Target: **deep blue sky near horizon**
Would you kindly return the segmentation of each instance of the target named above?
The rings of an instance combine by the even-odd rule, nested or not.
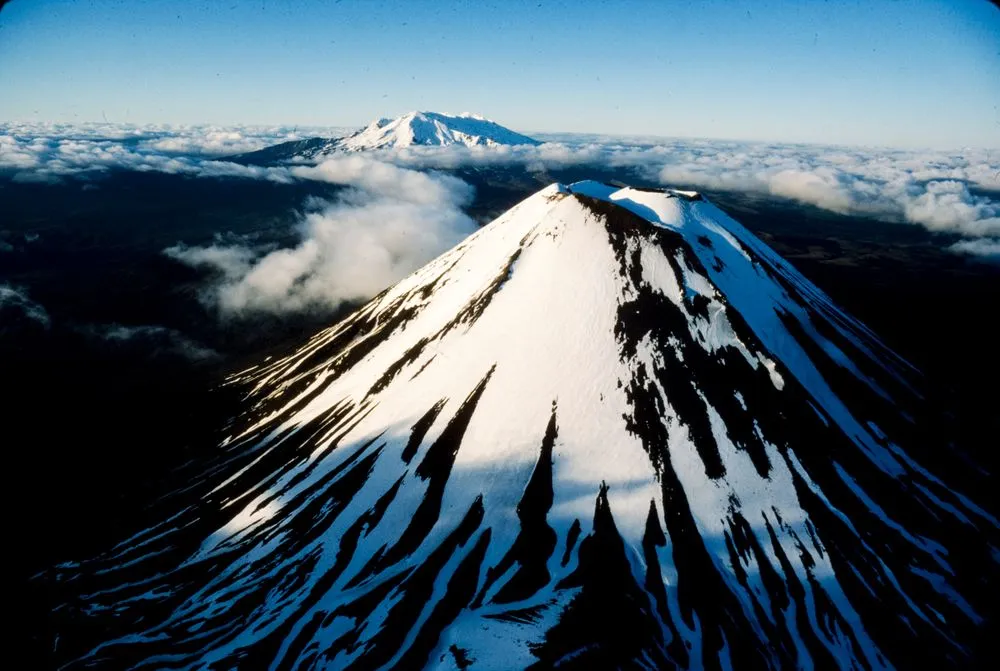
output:
[[[856,2],[689,2],[638,0],[609,3],[505,0],[501,2],[257,0],[253,2],[13,0],[0,11],[0,121],[109,121],[141,123],[278,124],[349,126],[415,109],[481,113],[515,129],[870,145],[1000,148],[1000,11],[985,0],[875,0]]]

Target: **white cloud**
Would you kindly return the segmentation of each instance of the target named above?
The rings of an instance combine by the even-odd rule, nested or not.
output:
[[[949,248],[956,253],[964,254],[976,257],[986,261],[996,262],[1000,262],[1000,238],[981,238],[958,241]]]
[[[200,344],[176,330],[161,326],[149,325],[127,326],[119,324],[106,324],[104,325],[90,325],[81,329],[83,333],[109,343],[122,344],[138,344],[154,355],[164,354],[181,357],[193,361],[209,361],[218,359],[220,355],[212,349]]]
[[[318,136],[338,137],[348,133],[354,128],[342,127],[281,126],[228,126],[149,124],[140,125],[124,123],[81,123],[8,122],[0,124],[0,134],[41,140],[56,139],[71,139],[83,142],[113,141],[138,147],[145,152],[191,155],[218,156],[257,150],[280,142]]]
[[[181,132],[174,132],[158,137],[141,141],[138,146],[142,149],[169,154],[219,156],[238,154],[252,151],[281,142],[299,139],[303,137],[297,130],[291,131],[281,128],[264,129],[246,128],[208,128],[185,129]]]
[[[296,176],[350,186],[334,203],[311,199],[312,211],[305,214],[299,227],[300,241],[294,248],[274,250],[262,255],[245,246],[171,247],[165,254],[189,265],[214,269],[217,275],[202,298],[219,310],[221,317],[239,317],[261,312],[276,314],[335,309],[344,303],[365,300],[447,250],[476,229],[475,222],[460,209],[471,201],[472,190],[465,182],[451,176],[418,172],[358,155],[332,159],[313,168],[293,168]]]
[[[248,166],[223,161],[145,152],[135,147],[110,140],[87,140],[69,139],[27,140],[10,136],[0,136],[0,176],[7,172],[15,182],[57,182],[66,177],[86,178],[91,175],[113,169],[188,175],[192,176],[261,179],[285,183],[293,181],[287,168]]]
[[[841,213],[851,212],[851,195],[842,185],[834,169],[823,167],[812,171],[794,170],[784,170],[771,176],[768,183],[768,189],[771,194],[815,205],[821,208]]]
[[[189,247],[182,244],[178,244],[164,250],[164,254],[171,258],[196,268],[210,268],[218,271],[228,278],[237,277],[248,272],[256,256],[255,251],[247,247],[231,246],[225,246],[218,244],[205,247]]]
[[[34,321],[48,329],[51,324],[51,319],[48,313],[42,305],[30,299],[25,289],[9,284],[0,284],[0,310],[11,308],[18,311],[29,320]]]
[[[466,166],[518,164],[535,171],[587,165],[632,169],[641,176],[671,186],[750,192],[780,197],[839,213],[922,225],[928,229],[970,236],[995,235],[1000,204],[989,196],[972,194],[971,189],[1000,192],[1000,155],[988,150],[971,149],[958,152],[925,151],[667,139],[582,136],[585,141],[574,143],[570,134],[555,136],[560,142],[531,147],[505,147],[495,150],[477,147],[412,147],[382,155],[382,159],[415,168],[455,168]]]
[[[237,127],[231,128],[207,127],[134,126],[107,124],[32,124],[0,123],[0,176],[7,174],[18,182],[57,182],[66,177],[84,178],[96,172],[119,169],[210,177],[233,177],[288,182],[292,180],[286,168],[267,168],[239,165],[212,159],[217,157],[252,151],[281,142],[318,135],[340,135],[347,129],[335,128]]]
[[[397,166],[391,163],[378,161],[364,154],[349,154],[331,158],[314,167],[292,167],[291,173],[300,178],[356,187],[367,193],[415,204],[434,205],[447,204],[456,207],[467,205],[472,199],[472,188],[462,180],[449,175],[421,172]]]
[[[929,182],[924,192],[919,195],[906,200],[903,204],[906,217],[909,221],[922,224],[932,230],[952,231],[972,236],[1000,235],[1000,207],[986,199],[973,197],[964,183],[956,181]]]
[[[463,191],[440,175],[427,182],[418,170],[486,166],[520,165],[531,171],[591,165],[632,170],[641,177],[669,185],[756,193],[789,199],[839,213],[917,224],[933,230],[973,237],[996,236],[1000,206],[992,192],[1000,192],[1000,154],[976,148],[952,152],[751,143],[721,141],[556,134],[543,139],[554,140],[538,146],[500,147],[413,147],[367,154],[365,159],[348,157],[318,166],[255,167],[213,160],[213,156],[255,149],[286,140],[319,135],[339,135],[347,129],[315,129],[276,127],[183,127],[82,124],[0,124],[0,174],[21,182],[52,182],[116,168],[210,177],[260,179],[285,183],[303,178],[355,186],[367,192],[396,188],[395,199],[417,204],[422,196],[438,204]]]

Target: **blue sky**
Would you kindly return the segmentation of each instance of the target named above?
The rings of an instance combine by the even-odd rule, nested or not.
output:
[[[481,113],[515,129],[878,145],[1000,148],[1000,11],[984,0],[819,2],[531,1],[493,2],[278,0],[192,2],[14,0],[0,12],[0,121],[125,121],[135,123],[357,125],[414,109]]]

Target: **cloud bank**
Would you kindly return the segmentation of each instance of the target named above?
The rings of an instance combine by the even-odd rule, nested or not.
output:
[[[174,246],[164,251],[168,256],[187,265],[211,270],[214,280],[202,294],[203,301],[217,309],[222,318],[240,318],[260,313],[281,314],[314,311],[331,311],[346,303],[364,301],[450,248],[476,229],[476,223],[461,210],[472,201],[473,191],[467,183],[447,175],[412,170],[358,155],[330,159],[316,166],[291,168],[297,178],[323,181],[348,187],[334,203],[313,198],[298,227],[300,240],[296,247],[263,252],[246,246],[216,244],[208,247]]]
[[[115,323],[111,324],[95,324],[69,325],[70,329],[91,339],[116,346],[131,346],[151,355],[178,357],[197,362],[214,361],[220,357],[218,352],[199,343],[177,330],[157,325],[128,326]],[[21,328],[28,323],[49,331],[53,328],[53,318],[44,306],[30,298],[26,287],[3,283],[0,287],[0,333]]]
[[[1000,203],[983,192],[1000,192],[1000,151],[973,149],[954,152],[854,148],[713,141],[664,140],[656,144],[622,144],[606,137],[603,143],[549,143],[536,147],[504,147],[494,150],[476,147],[411,147],[382,157],[413,168],[457,168],[471,166],[518,164],[535,171],[590,165],[630,169],[645,178],[666,185],[753,193],[784,198],[838,213],[917,224],[932,230],[974,237],[1000,236]]]
[[[177,330],[157,325],[148,325],[128,326],[115,323],[113,324],[89,325],[77,329],[83,334],[112,345],[137,347],[155,357],[165,356],[182,358],[194,362],[209,362],[220,358],[219,353],[193,340]]]
[[[234,163],[147,151],[133,144],[124,144],[115,140],[85,140],[61,138],[26,138],[0,134],[0,177],[6,176],[16,183],[57,183],[67,179],[87,180],[112,169],[209,177],[228,177],[270,180],[285,183],[291,182],[287,169],[239,165]]]
[[[47,329],[51,326],[51,319],[49,314],[43,306],[30,298],[24,288],[8,284],[0,284],[0,314],[7,310],[12,310],[28,320],[36,323]]]
[[[955,253],[972,254],[1000,241],[1000,151],[984,149],[929,151],[721,141],[559,134],[544,136],[541,146],[497,147],[416,147],[370,153],[353,164],[343,157],[322,166],[296,164],[273,167],[244,166],[218,160],[218,156],[252,150],[287,140],[320,135],[339,136],[349,129],[266,127],[197,127],[135,126],[116,124],[0,124],[0,177],[20,182],[49,182],[89,178],[112,169],[159,172],[209,178],[258,179],[281,183],[314,179],[353,187],[370,199],[366,203],[341,201],[307,216],[303,225],[317,229],[305,238],[324,240],[322,218],[376,217],[376,203],[386,206],[385,193],[408,192],[410,197],[391,201],[406,204],[406,212],[378,211],[377,216],[403,216],[404,223],[418,220],[452,221],[455,211],[453,194],[462,190],[438,175],[421,205],[408,185],[392,181],[419,180],[421,170],[516,166],[535,172],[589,165],[631,171],[640,178],[670,186],[741,192],[790,200],[838,213],[922,226],[928,230],[987,241],[979,245],[952,246]],[[431,203],[441,206],[444,218],[428,216]],[[330,257],[317,251],[316,265],[324,265]],[[304,248],[296,257],[300,262],[308,252]]]
[[[319,135],[339,136],[351,129],[341,128],[257,127],[171,126],[154,125],[138,126],[123,124],[54,124],[0,123],[0,178],[7,177],[17,182],[53,183],[68,179],[88,179],[112,169],[179,174],[202,177],[264,179],[279,182],[291,182],[287,169],[244,166],[217,160],[218,157],[253,151],[281,142]]]
[[[970,255],[986,262],[996,263],[1000,263],[1000,239],[987,239],[975,239],[963,240],[951,245],[950,250],[956,253]]]
[[[929,230],[985,240],[982,244],[952,246],[950,250],[970,255],[1000,242],[1000,150],[970,149],[949,152],[722,141],[629,138],[627,143],[615,137],[585,136],[576,143],[566,134],[541,139],[557,139],[537,147],[414,147],[383,154],[383,158],[414,168],[454,169],[472,166],[498,166],[516,164],[535,171],[592,165],[631,170],[643,178],[668,186],[739,192],[786,199],[841,214],[919,225]]]
[[[112,141],[136,146],[146,151],[173,154],[217,156],[253,151],[281,142],[319,136],[339,137],[355,129],[348,127],[280,126],[255,126],[171,125],[167,124],[89,123],[5,122],[0,122],[0,135],[46,140],[72,140],[84,142]]]

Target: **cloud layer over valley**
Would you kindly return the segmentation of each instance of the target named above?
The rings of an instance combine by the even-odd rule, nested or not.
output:
[[[785,198],[840,213],[918,224],[929,229],[974,237],[1000,237],[1000,203],[982,192],[1000,193],[1000,151],[969,149],[950,152],[689,140],[560,134],[542,137],[549,141],[540,146],[468,147],[415,147],[374,154],[379,160],[417,169],[517,165],[536,172],[591,164],[633,170],[643,177],[666,185],[747,192]],[[349,130],[344,128],[239,127],[235,128],[101,125],[0,124],[0,176],[19,181],[53,181],[70,177],[82,179],[113,168],[212,177],[263,179],[280,182],[312,177],[285,167],[244,166],[217,160],[221,156],[249,151],[285,141],[314,135],[337,136]]]
[[[418,147],[332,156],[316,165],[300,162],[277,166],[246,166],[218,159],[306,136],[339,136],[349,129],[187,127],[0,123],[0,182],[89,184],[114,170],[155,172],[203,178],[263,180],[284,184],[313,180],[344,187],[335,198],[300,203],[293,246],[279,249],[221,241],[209,246],[172,245],[165,253],[186,265],[208,269],[209,283],[200,297],[224,318],[335,309],[341,305],[366,299],[455,244],[477,227],[465,210],[474,197],[473,188],[447,170],[512,167],[538,175],[561,169],[595,166],[650,183],[784,199],[838,213],[919,226],[964,238],[944,238],[942,246],[954,253],[994,262],[1000,255],[1000,151],[968,149],[953,152],[711,141],[566,135],[542,136],[541,146],[462,147]]]
[[[220,157],[256,150],[277,143],[317,135],[339,135],[350,130],[345,128],[254,127],[231,127],[198,126],[176,127],[155,125],[137,126],[122,124],[56,124],[0,123],[0,177],[20,182],[58,182],[65,179],[89,179],[114,169],[210,177],[236,177],[287,182],[291,180],[286,170],[246,166],[215,160]]]
[[[952,152],[684,140],[662,140],[656,143],[626,144],[619,138],[586,137],[583,143],[547,143],[537,147],[504,147],[497,149],[454,147],[412,147],[385,157],[411,167],[451,168],[519,164],[534,172],[592,164],[634,170],[642,177],[664,185],[741,192],[784,198],[839,213],[916,224],[933,231],[948,232],[971,237],[1000,236],[1000,151],[973,149]]]
[[[210,269],[215,280],[202,295],[204,302],[218,308],[221,317],[239,317],[261,312],[276,314],[335,309],[345,303],[365,300],[450,248],[474,231],[477,225],[461,209],[470,203],[474,193],[469,185],[453,176],[407,169],[357,154],[327,160],[319,165],[289,168],[296,178],[323,181],[347,187],[334,202],[310,199],[298,227],[300,242],[291,249],[257,250],[252,247],[218,244],[206,247],[171,246],[165,254],[188,265]]]
[[[15,315],[37,324],[46,329],[51,326],[51,318],[46,309],[40,304],[30,298],[25,288],[0,282],[0,315],[9,310]],[[0,333],[2,333],[6,322],[14,321],[7,315],[0,324]]]

